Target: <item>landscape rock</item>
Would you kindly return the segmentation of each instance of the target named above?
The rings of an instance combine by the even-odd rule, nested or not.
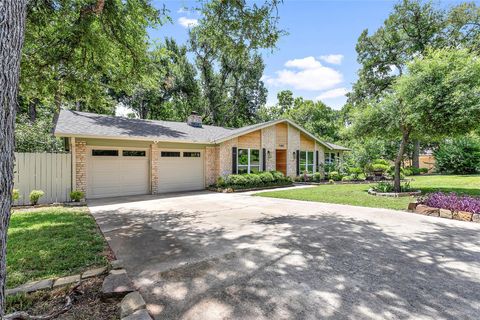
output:
[[[18,293],[28,293],[40,290],[49,289],[51,289],[53,285],[53,280],[51,279],[47,279],[43,280],[27,283],[18,287],[11,289],[6,290],[6,295],[14,295]]]
[[[132,282],[128,276],[125,270],[112,270],[108,276],[104,280],[102,287],[102,292],[105,297],[123,297],[127,294],[136,290],[134,288]]]
[[[68,285],[74,283],[78,283],[80,280],[80,275],[72,275],[74,276],[70,276],[59,278],[54,282],[53,287],[58,287]]]
[[[81,277],[84,279],[98,276],[102,274],[106,271],[106,267],[100,267],[102,268],[91,269],[84,272]]]
[[[472,221],[478,223],[480,223],[480,214],[478,213],[474,214],[472,216]]]
[[[139,310],[128,316],[123,318],[120,319],[122,320],[152,320],[151,316],[148,314],[147,310],[143,309],[141,310]]]
[[[408,207],[408,211],[413,211],[411,212],[415,211],[416,208],[418,204],[417,202],[413,202],[409,203]]]
[[[128,316],[139,310],[144,309],[146,308],[146,304],[140,293],[136,291],[126,295],[121,302],[121,318],[127,317]]]
[[[431,207],[424,205],[420,204],[416,206],[415,212],[416,212],[423,215],[434,216],[439,216],[439,210],[440,209]]]
[[[462,211],[454,211],[453,214],[453,219],[459,220],[462,221],[472,221],[472,215],[474,215],[470,212]]]
[[[121,260],[113,260],[115,261],[111,261],[111,265],[112,269],[123,269],[124,265],[123,267],[123,261]]]
[[[440,217],[445,218],[451,219],[453,218],[453,214],[451,210],[445,209],[439,209],[439,211]]]

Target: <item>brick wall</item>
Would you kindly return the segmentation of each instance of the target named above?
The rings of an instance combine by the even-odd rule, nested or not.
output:
[[[206,147],[205,152],[205,173],[206,185],[207,187],[215,183],[217,179],[219,176],[219,155],[220,147],[216,146],[211,146],[213,147]]]
[[[266,159],[262,159],[262,161],[266,161],[266,171],[272,171],[276,169],[276,149],[275,145],[276,141],[276,133],[275,126],[270,126],[262,129],[262,139],[261,137],[262,144],[262,148],[266,148]]]
[[[296,153],[294,158],[293,153],[300,149],[300,131],[290,125],[288,125],[288,138],[287,161],[287,176],[294,177],[296,176]]]
[[[87,187],[87,169],[86,165],[87,157],[87,149],[85,141],[76,141],[75,144],[75,182],[76,180],[75,186],[75,190],[83,191],[86,195]]]
[[[158,193],[159,187],[158,167],[159,165],[159,155],[158,148],[156,144],[151,144],[150,147],[150,167],[151,173],[150,171],[151,181],[151,193],[154,194]]]
[[[237,137],[232,139],[228,140],[220,144],[219,149],[218,157],[219,165],[219,175],[221,176],[225,176],[231,174],[232,174],[232,147],[237,147],[238,145],[238,141]]]

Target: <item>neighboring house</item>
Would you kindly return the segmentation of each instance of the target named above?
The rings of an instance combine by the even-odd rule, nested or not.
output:
[[[63,110],[60,114],[55,129],[55,136],[68,138],[72,157],[73,185],[75,189],[86,192],[86,198],[92,198],[195,190],[199,190],[215,183],[218,177],[234,173],[249,173],[269,170],[278,170],[289,176],[294,177],[305,171],[312,173],[320,169],[326,158],[328,162],[341,158],[346,148],[321,141],[295,123],[289,120],[277,120],[236,129],[202,125],[202,118],[196,114],[192,114],[186,122],[142,120]]]

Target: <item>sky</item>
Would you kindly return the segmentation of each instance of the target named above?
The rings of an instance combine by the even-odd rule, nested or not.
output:
[[[279,91],[288,89],[292,91],[295,97],[301,96],[306,99],[319,100],[336,109],[340,109],[346,101],[345,94],[349,91],[356,80],[359,67],[355,47],[358,37],[365,28],[371,33],[380,27],[391,11],[396,1],[378,0],[363,1],[343,0],[332,1],[312,0],[286,0],[279,6],[280,28],[289,33],[279,40],[276,50],[264,54],[265,69],[263,78],[268,90],[267,105],[274,105],[277,100],[276,96]],[[169,10],[172,21],[156,29],[149,30],[150,39],[160,41],[165,37],[173,37],[180,43],[186,44],[188,37],[188,28],[198,23],[199,14],[185,8],[195,8],[195,1],[162,1],[154,0],[154,5],[160,8],[164,5]],[[444,2],[442,6],[455,5],[454,1]]]

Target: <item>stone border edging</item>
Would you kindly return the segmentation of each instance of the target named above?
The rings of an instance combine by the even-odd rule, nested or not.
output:
[[[98,276],[106,272],[107,267],[101,267],[99,268],[89,269],[85,271],[81,274],[72,275],[58,278],[52,278],[29,282],[19,286],[5,291],[6,295],[15,295],[21,293],[31,293],[36,291],[50,289],[68,285],[79,282],[86,279]]]
[[[408,210],[415,213],[423,215],[438,217],[456,220],[469,222],[480,223],[480,213],[475,213],[464,211],[454,211],[447,209],[430,207],[422,204],[414,203],[409,203]]]
[[[377,192],[371,188],[368,190],[368,194],[375,196],[388,197],[404,197],[417,196],[421,195],[422,192],[420,190],[407,192],[398,192],[400,193],[393,192],[387,193]]]

